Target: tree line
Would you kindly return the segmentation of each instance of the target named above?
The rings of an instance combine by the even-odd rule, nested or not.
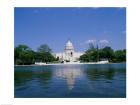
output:
[[[47,44],[43,44],[39,46],[36,51],[32,50],[29,46],[25,45],[19,45],[14,48],[14,64],[17,65],[26,65],[35,64],[35,62],[43,62],[47,63],[52,62],[59,62],[59,58],[55,58],[55,57],[52,52],[52,51]],[[95,46],[91,45],[90,46],[84,54],[79,58],[80,62],[96,62],[100,61],[107,60],[110,62],[126,62],[126,49],[120,50],[116,50],[116,51],[111,48],[112,47],[107,46],[103,48],[98,48],[98,46],[94,47]]]
[[[90,46],[90,48],[85,52],[86,53],[81,56],[80,57],[80,61],[83,62],[95,62],[104,60],[108,60],[110,62],[126,62],[126,49],[120,50],[118,50],[114,51],[111,47],[107,46],[103,48],[101,48],[99,49],[97,45],[96,49],[94,46]]]
[[[52,51],[47,44],[44,44],[40,45],[37,49],[37,51],[32,50],[31,48],[26,45],[18,45],[18,46],[14,48],[14,64],[19,65],[27,65],[34,64],[36,62],[47,62],[45,63],[50,62],[52,62],[58,60],[53,56]]]

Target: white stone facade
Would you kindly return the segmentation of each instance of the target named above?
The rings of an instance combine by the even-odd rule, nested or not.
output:
[[[75,53],[74,48],[72,43],[69,39],[68,42],[67,42],[65,47],[64,52],[60,53],[56,53],[55,56],[57,58],[59,58],[59,61],[70,62],[78,62],[81,55],[85,54],[80,52],[76,52]]]

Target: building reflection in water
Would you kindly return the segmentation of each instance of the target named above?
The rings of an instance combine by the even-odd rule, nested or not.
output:
[[[73,89],[75,85],[76,79],[82,77],[84,73],[83,72],[82,68],[80,67],[69,65],[71,66],[60,67],[56,68],[55,74],[53,74],[57,77],[65,79],[67,83],[68,89],[71,90]]]

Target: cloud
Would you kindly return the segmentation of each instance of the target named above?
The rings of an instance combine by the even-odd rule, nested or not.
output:
[[[94,44],[96,43],[96,40],[88,40],[84,43],[89,44],[91,43]]]
[[[104,44],[108,44],[109,42],[110,41],[103,39],[105,40],[100,40],[99,43]]]

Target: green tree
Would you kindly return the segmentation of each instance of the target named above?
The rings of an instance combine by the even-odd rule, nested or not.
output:
[[[47,63],[48,62],[52,62],[56,60],[55,58],[51,53],[52,51],[47,44],[44,44],[40,45],[40,46],[37,50],[36,55],[35,53],[35,58],[37,61],[46,62]]]
[[[33,64],[34,62],[34,53],[31,48],[30,48],[26,45],[17,45],[19,46],[15,47],[14,52],[15,52],[14,56],[15,64],[25,65],[26,64]]]
[[[109,59],[107,60],[112,61],[114,54],[114,52],[112,48],[107,46],[107,47],[102,48],[104,49],[100,49],[99,53],[100,59]]]
[[[99,61],[99,53],[98,49],[99,50],[97,45],[97,48],[96,48],[92,46],[93,47],[91,47],[86,51],[84,55],[80,56],[80,60],[83,62],[95,62]]]
[[[123,50],[119,50],[115,51],[114,56],[114,57],[113,61],[116,62],[126,62],[126,50],[125,49]]]
[[[51,52],[52,51],[47,44],[42,44],[42,46],[41,44],[37,50],[38,52],[42,53],[47,52]]]
[[[93,47],[89,47],[89,49],[85,52],[86,53],[81,56],[80,57],[80,61],[83,62],[97,62],[104,59],[108,59],[111,63],[113,61],[114,57],[114,52],[112,48],[107,46],[108,47],[105,47],[101,49],[98,48],[98,44],[96,48],[92,46]]]

